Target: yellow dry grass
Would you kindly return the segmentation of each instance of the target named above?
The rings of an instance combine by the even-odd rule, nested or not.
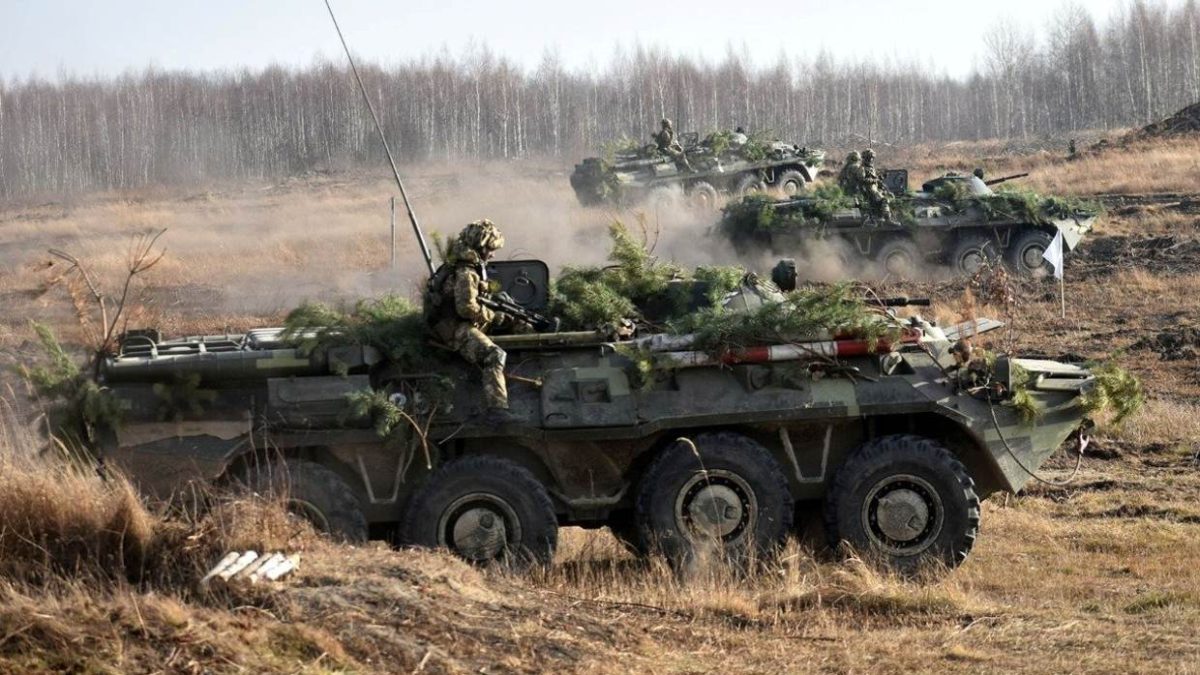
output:
[[[1200,566],[1199,472],[1194,460],[1200,423],[1196,359],[1162,363],[1153,353],[1128,351],[1135,340],[1184,318],[1200,291],[1200,276],[1131,269],[1108,277],[1067,278],[1071,312],[1061,320],[1051,284],[1017,305],[1018,347],[1102,359],[1115,353],[1145,380],[1151,399],[1145,409],[1096,441],[1110,459],[1088,459],[1078,479],[1065,491],[1034,486],[1022,497],[985,502],[981,538],[967,563],[946,575],[914,582],[884,575],[856,560],[834,560],[812,542],[791,543],[782,557],[750,577],[716,565],[677,575],[660,561],[634,561],[607,532],[566,529],[555,566],[527,575],[475,570],[441,553],[348,547],[316,541],[266,516],[227,515],[205,527],[148,510],[121,480],[103,484],[88,472],[30,463],[31,438],[7,432],[0,434],[0,671],[138,672],[152,670],[231,672],[942,672],[1189,672],[1200,662]],[[236,329],[268,322],[303,297],[347,298],[388,288],[411,289],[424,268],[401,219],[401,269],[388,270],[386,182],[367,176],[360,180],[300,182],[270,187],[228,187],[192,195],[105,195],[63,206],[0,210],[0,356],[9,360],[30,354],[26,321],[35,317],[69,331],[74,322],[58,296],[44,292],[44,248],[55,245],[83,255],[109,283],[119,270],[130,234],[145,228],[169,227],[167,259],[149,278],[139,317],[175,333]],[[599,262],[607,213],[576,207],[563,171],[489,166],[468,184],[444,168],[425,169],[411,181],[425,225],[448,234],[469,219],[488,216],[502,222],[512,248],[549,253],[554,262]],[[1069,163],[1047,155],[997,159],[989,171],[1036,169],[1030,185],[1049,191],[1177,190],[1195,178],[1196,141],[1121,149]],[[245,596],[205,595],[188,584],[221,546],[302,546],[302,570],[290,583]],[[664,216],[660,251],[691,262],[730,261],[726,250],[701,236],[706,222]],[[1148,210],[1106,220],[1098,236],[1141,230],[1195,237],[1195,217]],[[999,145],[929,150],[913,171],[974,168],[973,153],[999,156]],[[957,295],[941,294],[933,311],[943,321],[996,314],[996,307],[965,308]],[[162,555],[175,561],[172,574],[129,575]],[[1070,467],[1058,459],[1045,473],[1061,479]],[[1128,181],[1149,166],[1167,176]],[[187,548],[196,533],[209,544]]]

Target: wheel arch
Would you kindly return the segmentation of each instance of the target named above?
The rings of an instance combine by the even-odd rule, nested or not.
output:
[[[873,425],[873,432],[864,441],[888,435],[905,434],[921,436],[940,443],[964,464],[976,484],[977,491],[981,498],[1004,489],[1007,483],[986,444],[956,418],[935,412],[878,417]]]

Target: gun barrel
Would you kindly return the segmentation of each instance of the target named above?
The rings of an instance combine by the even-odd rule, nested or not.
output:
[[[931,305],[931,300],[927,298],[910,298],[902,296],[901,297],[883,298],[878,299],[872,298],[868,299],[868,303],[875,303],[884,307],[893,307],[916,306],[927,307]]]
[[[1031,174],[1026,172],[1024,173],[1016,174],[985,181],[985,185],[989,186],[999,184],[1011,180],[1026,177]]]

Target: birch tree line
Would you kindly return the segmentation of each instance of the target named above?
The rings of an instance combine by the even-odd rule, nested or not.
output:
[[[677,129],[704,131],[738,125],[811,146],[838,145],[863,138],[895,144],[979,138],[1024,138],[1145,125],[1200,99],[1200,11],[1195,0],[1134,0],[1102,24],[1077,5],[1064,5],[1036,35],[1004,22],[987,31],[971,74],[963,79],[928,72],[917,65],[891,62],[841,62],[827,55],[755,65],[747,53],[728,48],[724,57],[711,63],[650,46],[617,51],[603,70],[591,72],[568,68],[551,52],[534,68],[526,68],[479,45],[458,56],[443,52],[387,68],[367,64],[361,71],[400,161],[553,158],[569,161],[597,152],[604,144],[630,137],[645,142],[661,116],[673,118]],[[221,179],[268,179],[311,171],[380,165],[382,153],[350,72],[340,64],[319,63],[313,66],[211,73],[147,71],[108,79],[25,80],[0,84],[0,200]]]

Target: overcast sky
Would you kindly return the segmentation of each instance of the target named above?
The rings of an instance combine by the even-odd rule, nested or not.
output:
[[[332,0],[350,45],[361,58],[390,64],[434,53],[445,47],[455,54],[471,41],[486,43],[492,50],[533,68],[548,49],[556,49],[569,68],[607,64],[617,46],[653,45],[715,61],[721,59],[731,44],[739,51],[744,43],[757,64],[774,64],[782,51],[792,57],[812,57],[823,48],[840,60],[884,59],[915,60],[951,75],[964,75],[980,55],[979,37],[1003,16],[1031,30],[1040,26],[1064,4],[1059,0],[810,0],[731,2],[727,0],[533,0],[524,2],[497,0]],[[0,77],[117,74],[150,66],[169,69],[230,69],[274,64],[305,65],[320,57],[343,59],[322,0],[0,0]],[[1099,23],[1130,0],[1077,0]]]

